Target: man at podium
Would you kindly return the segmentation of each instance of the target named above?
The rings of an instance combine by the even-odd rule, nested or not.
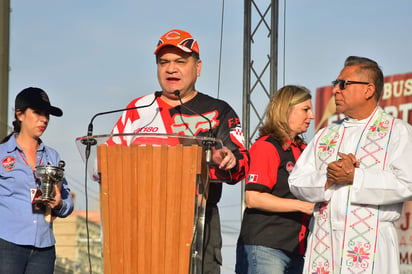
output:
[[[198,42],[188,32],[175,29],[164,34],[160,39],[154,52],[156,57],[158,81],[162,91],[133,99],[126,108],[133,108],[141,106],[141,108],[125,111],[112,130],[112,134],[135,133],[159,133],[218,138],[223,142],[223,148],[218,149],[212,148],[211,164],[209,170],[209,175],[212,182],[225,182],[233,185],[243,179],[247,171],[249,163],[249,155],[244,145],[244,138],[239,119],[236,113],[226,102],[211,97],[196,90],[195,85],[197,79],[200,75],[202,64],[200,59]],[[219,214],[217,204],[221,198],[222,190],[222,184],[212,183],[209,189],[205,216],[203,262],[203,273],[220,273],[220,267],[222,263],[221,250],[222,245]],[[128,145],[133,141],[124,136],[111,138],[107,143],[111,145],[118,144]]]

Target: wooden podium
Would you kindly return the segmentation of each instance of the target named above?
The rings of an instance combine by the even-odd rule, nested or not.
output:
[[[107,136],[81,137],[84,138],[97,138],[96,162],[101,184],[100,199],[103,234],[103,252],[104,270],[105,274],[130,273],[197,273],[201,274],[202,258],[204,211],[206,202],[202,195],[206,181],[204,156],[202,145],[202,141],[195,137],[178,137],[168,135],[167,142],[162,136],[159,141],[147,142],[148,138],[142,135],[145,144],[140,143],[127,146],[118,145],[108,146],[101,140],[108,140]]]

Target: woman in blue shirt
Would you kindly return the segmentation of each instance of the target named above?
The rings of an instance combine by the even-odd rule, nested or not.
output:
[[[18,274],[25,273],[53,273],[55,260],[55,240],[52,228],[52,217],[67,217],[73,210],[73,202],[66,179],[64,178],[60,189],[56,184],[54,200],[39,199],[41,192],[39,191],[40,181],[35,176],[36,166],[43,165],[58,166],[60,158],[57,152],[43,143],[40,138],[48,126],[49,120],[49,115],[62,116],[62,110],[51,105],[48,96],[42,89],[30,87],[20,91],[15,100],[15,121],[13,122],[14,130],[11,134],[5,137],[0,145],[0,218],[1,222],[0,229],[0,273]]]

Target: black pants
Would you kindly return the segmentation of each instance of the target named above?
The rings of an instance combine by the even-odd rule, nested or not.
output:
[[[222,257],[221,253],[222,243],[221,231],[219,211],[217,206],[208,204],[206,207],[205,218],[203,252],[203,274],[219,274],[222,263]]]

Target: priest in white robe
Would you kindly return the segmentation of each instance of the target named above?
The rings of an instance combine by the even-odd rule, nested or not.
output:
[[[344,67],[336,80],[332,82],[337,112],[342,113],[347,117],[337,123],[320,130],[309,144],[297,162],[289,178],[290,191],[299,199],[317,203],[312,224],[312,231],[308,241],[308,247],[306,251],[304,273],[373,273],[378,274],[399,273],[399,244],[393,223],[399,219],[404,201],[412,200],[412,127],[404,121],[394,118],[377,106],[383,89],[383,73],[375,61],[362,57],[351,56],[346,59]]]

